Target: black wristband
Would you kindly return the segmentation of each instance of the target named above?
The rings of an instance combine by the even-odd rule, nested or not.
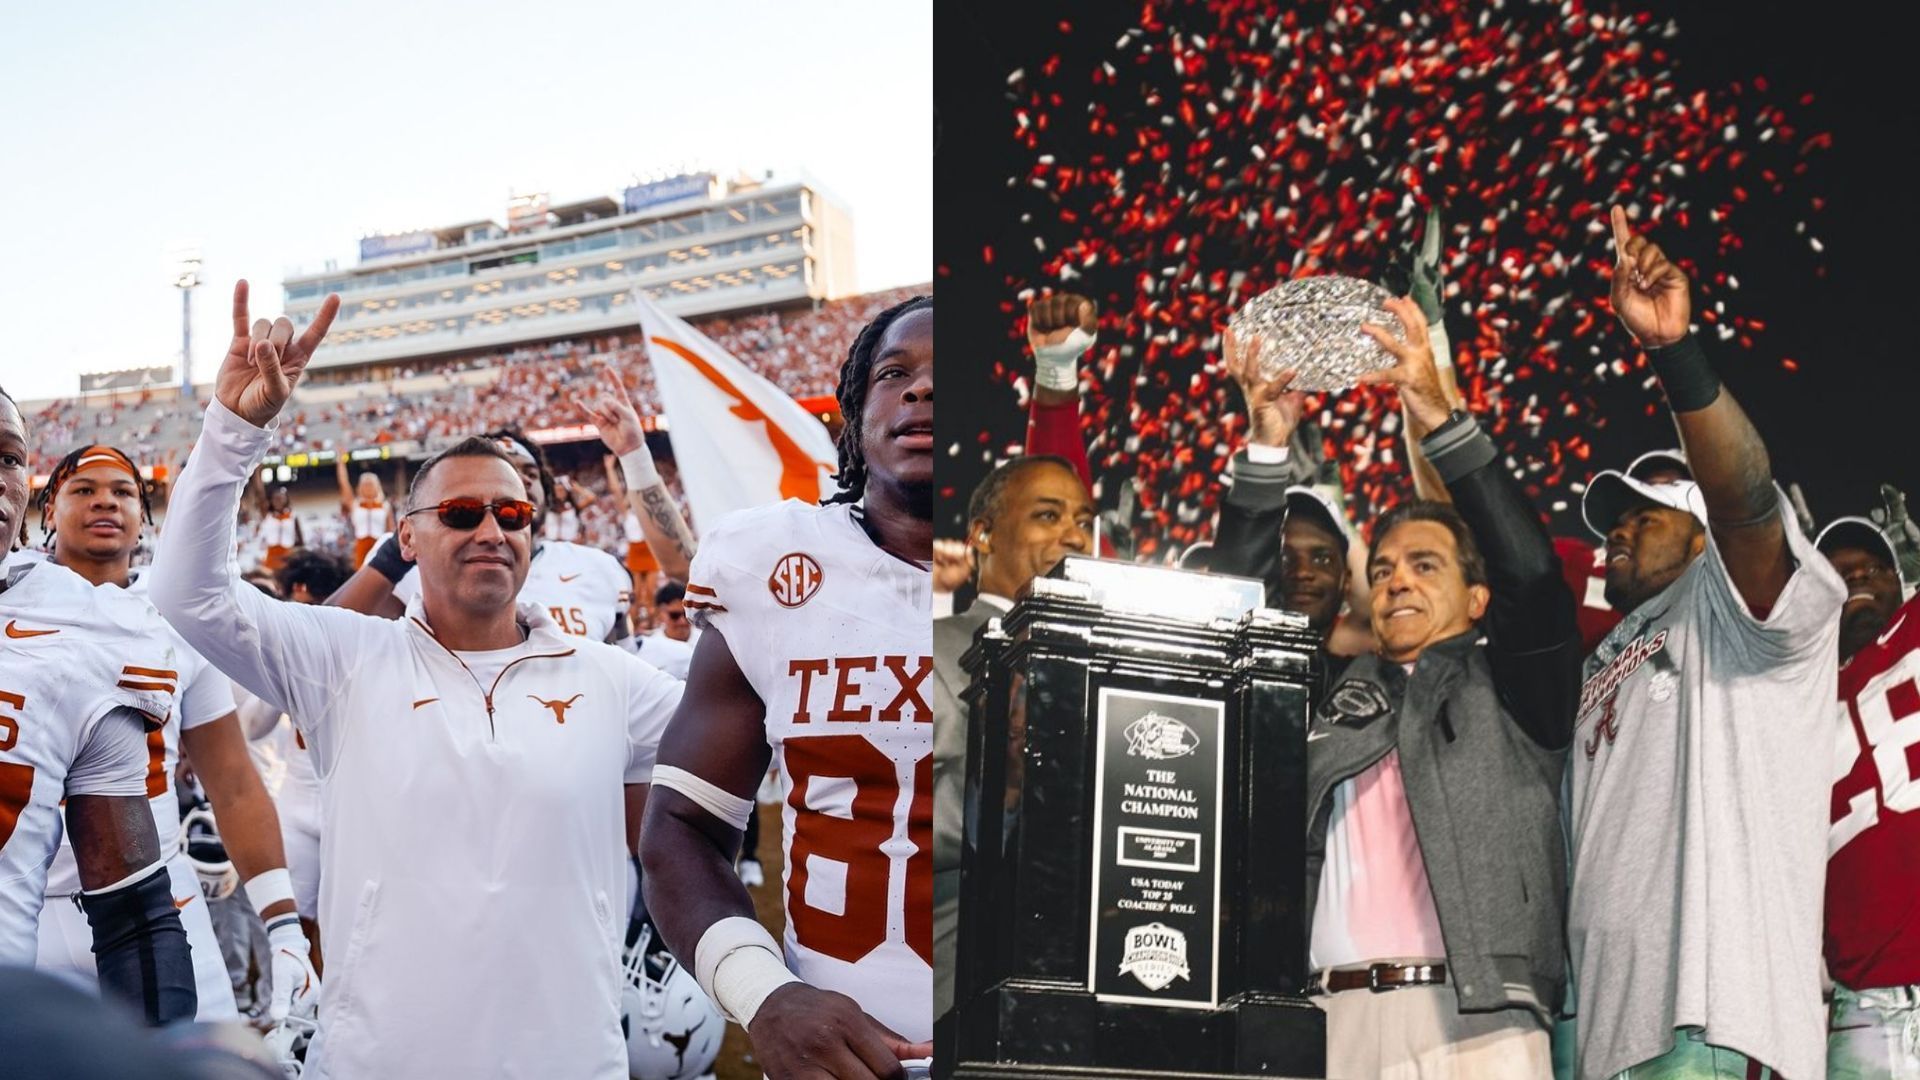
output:
[[[1670,345],[1647,350],[1648,358],[1660,381],[1673,412],[1691,412],[1706,408],[1714,402],[1720,394],[1722,384],[1695,336],[1690,333]]]
[[[401,552],[397,532],[387,537],[371,554],[365,564],[396,585],[413,567],[413,563],[404,558]]]

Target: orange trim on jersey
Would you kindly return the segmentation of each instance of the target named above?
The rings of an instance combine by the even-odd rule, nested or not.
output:
[[[163,691],[170,694],[175,692],[175,684],[167,683],[148,682],[129,680],[121,680],[117,684],[120,688],[132,690],[149,691]]]
[[[683,606],[688,610],[705,610],[725,613],[729,610],[721,604],[690,600],[683,600]]]
[[[713,589],[694,583],[689,583],[686,587],[687,593],[694,593],[709,596],[717,597],[717,593]]]
[[[178,675],[177,671],[164,669],[154,669],[132,666],[123,667],[123,675],[142,676],[169,679],[177,679]]]

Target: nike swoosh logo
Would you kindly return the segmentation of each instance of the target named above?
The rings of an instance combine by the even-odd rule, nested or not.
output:
[[[1885,645],[1892,636],[1900,629],[1906,618],[1906,614],[1902,613],[1901,617],[1897,620],[1886,631],[1876,638],[1876,644],[1881,645]],[[11,627],[9,631],[11,634]]]
[[[557,579],[562,583],[567,583],[576,579],[580,576],[579,572],[571,575],[561,574]]]
[[[5,628],[6,637],[17,639],[23,639],[59,633],[59,629],[31,630],[18,628],[16,622],[10,620]]]
[[[429,697],[431,698],[421,699],[413,702],[413,709],[417,710],[423,706],[439,700],[437,697]]]
[[[1306,737],[1306,741],[1311,742],[1331,736],[1332,732],[1328,731],[1322,731],[1318,732],[1309,732]]]
[[[173,906],[177,909],[182,909],[192,902],[193,897],[191,895],[187,897],[173,900]]]

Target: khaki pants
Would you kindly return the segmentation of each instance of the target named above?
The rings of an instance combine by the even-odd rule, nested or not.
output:
[[[1487,1013],[1459,1014],[1455,989],[1448,985],[1411,987],[1377,993],[1364,989],[1316,996],[1311,999],[1326,1012],[1327,1076],[1332,1080],[1541,1080],[1553,1075],[1548,1030],[1535,1015],[1526,1009],[1508,1009]]]

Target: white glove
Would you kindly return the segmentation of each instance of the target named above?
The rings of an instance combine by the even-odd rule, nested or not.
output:
[[[317,1008],[321,990],[320,978],[311,963],[309,942],[296,916],[284,915],[276,918],[269,927],[268,940],[271,957],[272,994],[269,1006],[269,1017],[277,1024],[292,1014],[312,1016]]]

